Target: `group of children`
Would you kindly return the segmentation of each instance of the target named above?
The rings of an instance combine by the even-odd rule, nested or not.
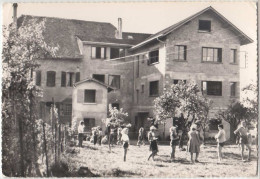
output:
[[[203,136],[201,133],[202,129],[201,128],[201,123],[198,119],[195,123],[190,126],[190,130],[188,133],[187,152],[189,152],[191,157],[191,163],[198,162],[200,161],[198,159],[200,151],[200,146],[203,140]],[[126,157],[129,144],[129,138],[128,133],[131,126],[130,124],[123,127],[119,127],[114,130],[107,129],[106,134],[110,134],[110,137],[116,140],[118,145],[122,145],[124,149],[124,161],[126,161]],[[247,160],[250,160],[251,148],[249,144],[248,137],[248,133],[246,128],[246,124],[244,120],[238,128],[234,133],[239,134],[240,138],[239,144],[241,145],[241,156],[243,161],[245,161],[243,153],[245,145],[248,149],[249,153]],[[148,158],[148,161],[152,157],[153,161],[155,155],[159,152],[157,142],[158,139],[155,133],[157,129],[153,124],[148,133],[148,140],[150,144],[150,149],[151,153]],[[222,124],[218,124],[218,129],[219,131],[215,137],[217,144],[218,161],[221,162],[223,159],[222,149],[226,140],[226,136],[225,131]],[[178,125],[174,125],[169,129],[170,135],[170,145],[172,149],[170,157],[173,162],[175,159],[175,150],[177,145],[179,144],[180,138],[178,134]],[[92,140],[95,146],[97,142],[100,146],[102,142],[102,130],[100,126],[92,128],[92,133],[91,142]],[[145,139],[144,129],[142,126],[139,130],[137,146],[138,144],[139,148],[141,144],[145,145],[144,139]],[[81,135],[79,134],[79,146],[82,146],[82,141],[80,142]],[[82,126],[79,126],[79,132],[81,131]],[[195,160],[193,160],[193,154],[195,154]],[[115,131],[116,129],[116,134],[114,137]],[[107,138],[109,135],[105,135]]]

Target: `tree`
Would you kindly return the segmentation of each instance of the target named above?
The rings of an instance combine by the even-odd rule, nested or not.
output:
[[[187,122],[192,115],[192,123],[196,117],[202,121],[205,125],[208,118],[209,110],[211,106],[211,101],[204,97],[200,92],[198,85],[194,83],[187,84],[183,81],[179,81],[179,83],[171,85],[169,88],[165,88],[162,95],[154,100],[154,112],[157,116],[157,120],[164,122],[168,119],[174,117],[178,113],[183,113],[182,129],[185,133],[188,124]]]
[[[248,109],[248,117],[252,119],[252,121],[256,121],[258,116],[258,105],[257,98],[258,90],[256,85],[252,84],[251,84],[247,86],[242,89],[242,92],[244,92],[246,97],[243,101],[244,107],[245,105]]]
[[[111,127],[117,127],[124,123],[126,118],[128,115],[128,113],[123,111],[123,108],[120,108],[119,111],[116,107],[112,107],[110,104],[109,107],[109,117],[102,121],[106,124],[108,135],[107,133],[108,138],[108,142],[110,150],[111,150],[110,143],[111,145],[111,135],[110,131]]]
[[[42,33],[44,29],[44,21],[38,23],[32,19],[27,24],[20,27],[18,29],[13,25],[3,28],[3,40],[2,63],[3,72],[2,81],[2,154],[3,158],[2,165],[4,174],[8,176],[35,176],[40,175],[37,162],[39,154],[37,150],[37,135],[39,132],[36,127],[36,122],[38,118],[37,113],[37,98],[41,91],[38,87],[34,85],[33,76],[33,71],[40,66],[38,65],[37,59],[53,56],[57,48],[52,48],[45,44]]]
[[[216,114],[218,119],[224,120],[228,122],[230,125],[230,141],[235,142],[235,136],[234,132],[238,126],[241,122],[243,120],[247,122],[248,125],[251,120],[248,117],[248,108],[245,107],[241,102],[232,100],[234,101],[231,101],[226,110],[219,110],[217,114]]]

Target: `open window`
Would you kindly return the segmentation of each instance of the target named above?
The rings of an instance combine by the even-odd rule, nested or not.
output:
[[[151,81],[149,87],[149,95],[152,96],[158,96],[159,94],[159,81]]]
[[[231,63],[235,64],[237,61],[237,50],[235,49],[231,49],[230,54],[230,63]]]
[[[91,57],[94,59],[106,59],[106,48],[104,47],[91,47]]]
[[[120,89],[120,75],[110,75],[108,76],[109,84],[109,85],[118,89]]]
[[[105,83],[105,75],[99,74],[93,74],[93,76],[92,74],[93,78],[103,83]]]
[[[119,58],[120,57],[124,57],[125,55],[125,49],[119,48],[110,48],[110,59]]]
[[[202,50],[202,61],[205,62],[214,62],[218,63],[222,62],[222,50],[223,49],[219,48],[203,47]]]
[[[159,61],[159,50],[157,50],[149,52],[149,56],[148,65],[155,64],[153,63],[158,63]]]
[[[35,81],[36,86],[41,86],[41,71],[36,71],[36,83]]]
[[[207,95],[218,96],[222,96],[222,82],[216,81],[202,81],[202,93]]]
[[[96,103],[96,90],[85,90],[84,97],[84,102],[87,103]]]
[[[199,20],[199,31],[210,32],[211,30],[211,21],[209,20]]]
[[[56,72],[54,71],[47,71],[47,84],[45,84],[49,87],[54,87],[55,86]]]
[[[236,95],[236,85],[237,87],[236,82],[231,82],[230,85],[230,95],[231,97],[235,97]]]
[[[85,128],[84,127],[86,133],[86,131],[91,131],[92,128],[95,127],[95,118],[84,118],[84,122]]]

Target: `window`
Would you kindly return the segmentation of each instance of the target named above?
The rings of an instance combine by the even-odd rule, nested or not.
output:
[[[159,81],[152,81],[151,83],[150,81],[149,92],[150,96],[158,96],[159,94]]]
[[[153,64],[159,62],[159,50],[157,50],[149,52],[149,56],[148,65]]]
[[[180,82],[178,81],[183,81],[184,83],[185,84],[186,84],[186,80],[175,80],[177,79],[173,80],[173,84],[178,84]]]
[[[236,82],[231,82],[230,85],[230,96],[235,97],[236,95]]]
[[[72,104],[64,104],[63,107],[63,114],[69,116],[73,115],[72,114]]]
[[[142,84],[141,87],[141,93],[144,93],[144,84]]]
[[[75,82],[79,82],[80,80],[80,72],[76,72]]]
[[[71,72],[61,72],[61,87],[65,87],[67,86],[72,87],[74,83],[75,82],[81,81],[80,80],[80,72],[75,72],[77,73]]]
[[[114,108],[114,107],[119,110],[119,103],[112,103],[112,107]]]
[[[92,47],[91,50],[91,57],[97,59],[105,59],[106,57],[106,48],[104,47]]]
[[[207,20],[199,20],[199,30],[201,31],[210,32],[211,30],[211,21]]]
[[[92,128],[95,127],[95,119],[93,118],[84,118],[84,122],[85,128],[84,127],[85,131],[91,131]]]
[[[96,101],[96,90],[85,90],[84,101],[86,103],[95,103]]]
[[[136,71],[136,76],[138,79],[139,75],[139,56],[137,56],[136,59],[137,64]]]
[[[36,71],[36,84],[37,86],[41,86],[41,71]]]
[[[110,48],[110,59],[119,58],[120,57],[124,57],[125,55],[125,50],[120,48]]]
[[[109,85],[118,89],[120,89],[120,75],[109,75],[108,79],[109,83]]]
[[[186,60],[187,47],[182,45],[176,45],[174,51],[174,59],[177,60]]]
[[[75,73],[71,72],[66,73],[68,74],[68,81],[67,86],[68,86],[72,87],[74,82],[73,78],[74,80],[74,74]]]
[[[54,71],[47,71],[47,86],[50,87],[54,87],[55,85],[56,72]]]
[[[237,55],[237,50],[235,49],[231,49],[230,59],[230,63],[236,63],[237,59],[236,61]]]
[[[66,85],[66,72],[61,72],[61,87],[65,87]]]
[[[103,83],[105,83],[105,75],[97,74],[93,74],[92,77],[97,80]]]
[[[222,82],[212,81],[203,81],[202,84],[202,93],[208,95],[218,96],[222,96]]]
[[[205,62],[222,62],[222,49],[220,48],[213,48],[203,47],[202,50],[202,61]]]

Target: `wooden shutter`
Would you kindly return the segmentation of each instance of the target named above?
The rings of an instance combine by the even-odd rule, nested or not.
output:
[[[222,49],[220,47],[218,50],[218,62],[222,62]]]
[[[75,82],[79,82],[80,80],[80,72],[76,72],[76,77]]]
[[[96,102],[97,104],[101,104],[102,103],[103,95],[103,90],[102,89],[98,89],[96,92]]]
[[[84,89],[78,89],[77,92],[77,103],[84,103]]]
[[[36,71],[36,84],[37,86],[41,86],[41,71]]]
[[[61,72],[61,87],[65,87],[66,85],[66,72]]]

